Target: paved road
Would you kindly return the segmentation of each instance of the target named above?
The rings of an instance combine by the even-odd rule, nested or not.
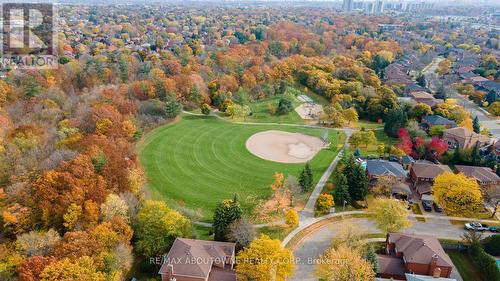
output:
[[[450,96],[458,101],[466,110],[470,112],[473,117],[477,116],[481,124],[485,127],[489,129],[494,138],[500,139],[500,119],[496,119],[492,117],[487,111],[481,108],[465,97],[457,93],[455,89],[448,89],[451,93]],[[437,69],[437,65],[445,58],[442,57],[436,57],[429,65],[424,68],[422,72],[425,76],[428,83],[428,87],[433,93],[439,87],[440,83],[435,71]]]
[[[481,125],[488,128],[493,137],[500,140],[500,119],[496,119],[491,117],[486,111],[475,104],[461,95],[457,93],[451,96],[456,99],[466,110],[470,112],[473,117],[477,116],[479,120]]]
[[[309,281],[317,280],[314,275],[315,266],[310,263],[310,261],[319,257],[329,246],[332,239],[339,231],[343,221],[334,221],[323,226],[305,238],[297,248],[293,252],[294,256],[299,262],[296,267],[295,274],[287,280],[294,281]],[[432,222],[419,222],[412,218],[413,226],[403,231],[410,234],[423,234],[436,236],[440,238],[460,240],[462,235],[466,233],[462,226],[452,225],[446,220],[432,220]],[[364,218],[347,219],[346,221],[356,224],[368,233],[380,233],[373,222]],[[462,280],[455,268],[453,279]]]

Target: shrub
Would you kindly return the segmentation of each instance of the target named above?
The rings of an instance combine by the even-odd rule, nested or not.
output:
[[[491,255],[495,256],[499,256],[500,254],[500,235],[494,235],[484,239],[484,250]]]
[[[291,210],[288,210],[285,216],[285,221],[288,226],[293,227],[297,226],[299,222],[299,217],[297,211],[293,209],[289,209]]]
[[[283,115],[287,114],[294,109],[291,101],[289,99],[285,98],[281,98],[278,103],[277,110],[277,114],[279,115]]]
[[[319,213],[325,213],[329,212],[330,208],[331,208],[334,206],[333,197],[332,195],[325,193],[323,193],[319,195],[319,196],[316,203],[316,211]]]

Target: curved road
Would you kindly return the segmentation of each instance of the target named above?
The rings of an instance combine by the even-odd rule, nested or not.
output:
[[[373,222],[365,218],[355,218],[346,220],[331,222],[321,227],[314,232],[308,235],[293,251],[294,256],[298,262],[297,263],[294,275],[287,280],[292,281],[310,281],[317,280],[314,274],[315,266],[310,262],[318,257],[328,248],[333,237],[338,234],[343,222],[355,223],[362,229],[368,233],[381,233]],[[449,224],[448,220],[434,220],[431,222],[419,222],[412,218],[413,226],[403,231],[402,233],[432,235],[440,238],[449,239],[460,240],[462,235],[466,233],[462,226]],[[455,268],[452,273],[452,277],[460,281],[462,280]]]

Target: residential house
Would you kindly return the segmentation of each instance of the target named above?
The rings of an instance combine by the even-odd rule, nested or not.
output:
[[[450,258],[444,251],[438,240],[432,236],[424,235],[393,233],[388,233],[386,240],[386,244],[385,255],[378,255],[380,270],[378,276],[384,278],[392,278],[400,280],[406,280],[406,273],[410,273],[418,275],[433,276],[438,277],[449,278],[453,268],[453,264]]]
[[[487,93],[488,93],[492,92],[496,94],[497,99],[500,99],[500,83],[493,81],[487,80],[489,81],[485,81],[477,83],[476,86],[477,90],[483,91]]]
[[[236,281],[236,274],[233,268],[235,261],[235,244],[233,243],[197,240],[181,238],[177,238],[174,242],[169,252],[166,256],[159,272],[162,281],[169,281],[173,280],[180,281]]]
[[[417,84],[412,84],[407,86],[406,86],[403,92],[404,97],[405,96],[409,96],[413,93],[420,92],[428,92],[427,89]]]
[[[452,172],[450,168],[446,165],[436,164],[428,162],[423,161],[419,161],[414,163],[411,167],[410,172],[410,178],[413,184],[413,186],[419,195],[428,194],[432,193],[432,185],[435,178],[443,173],[448,172]]]
[[[406,155],[401,158],[401,163],[403,167],[405,170],[409,170],[410,169],[412,164],[416,162],[415,161],[412,156]]]
[[[368,176],[370,186],[375,186],[379,180],[379,179],[384,178],[389,180],[392,185],[390,189],[391,195],[398,199],[407,200],[411,195],[411,190],[406,182],[407,177],[408,173],[403,167],[400,163],[384,160],[368,160],[366,166],[366,172]]]
[[[392,84],[403,85],[405,86],[413,83],[413,82],[408,74],[409,70],[402,66],[401,64],[397,63],[393,63],[386,67],[384,71],[384,77],[388,84]]]
[[[464,127],[457,127],[455,128],[451,128],[444,131],[442,139],[447,142],[450,150],[455,149],[457,145],[462,149],[467,149],[472,147],[476,145],[476,143],[481,147],[486,146],[484,145],[489,145],[491,141],[489,137],[476,133]]]
[[[405,171],[400,163],[384,160],[380,160],[367,160],[366,169],[367,174],[369,180],[377,179],[383,177],[388,177],[393,179],[396,181],[404,181],[407,177],[407,171]]]
[[[493,149],[496,155],[497,155],[497,159],[500,160],[500,140],[497,140],[493,145]]]
[[[444,102],[442,99],[435,99],[433,95],[429,93],[422,91],[418,91],[420,92],[413,92],[408,95],[414,100],[419,103],[423,103],[428,105],[431,107],[441,104]]]
[[[492,169],[488,167],[482,167],[468,166],[456,165],[455,167],[457,171],[464,174],[465,176],[476,179],[479,185],[483,187],[496,186],[500,186],[500,177],[495,173],[494,173]]]
[[[458,127],[457,126],[456,122],[443,117],[439,115],[429,115],[422,117],[421,126],[423,129],[428,130],[434,126],[441,125],[439,126],[443,126],[447,129],[452,128]]]

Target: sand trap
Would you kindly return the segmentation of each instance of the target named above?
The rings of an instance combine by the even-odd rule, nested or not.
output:
[[[298,133],[292,133],[274,130],[270,130],[257,133],[251,136],[246,142],[246,148],[253,154],[261,158],[275,162],[286,163],[304,163],[312,159],[324,146],[323,141],[319,138],[305,135]]]

